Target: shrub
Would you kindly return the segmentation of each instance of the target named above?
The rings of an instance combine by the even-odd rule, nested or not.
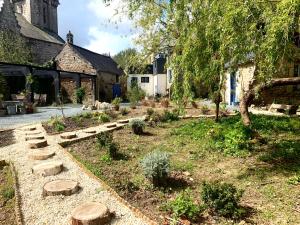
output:
[[[85,94],[85,89],[83,87],[79,87],[81,88],[76,89],[75,96],[76,94],[77,103],[82,103],[82,102],[84,98],[86,93]]]
[[[154,113],[155,112],[154,109],[150,108],[149,108],[147,110],[147,114],[150,118]]]
[[[155,108],[156,107],[156,103],[153,101],[150,102],[150,107]]]
[[[130,127],[131,127],[133,132],[135,132],[133,133],[139,135],[143,134],[145,126],[145,122],[144,121],[139,119],[134,119],[136,120],[132,120],[130,123]]]
[[[171,112],[167,110],[165,110],[160,119],[162,121],[160,122],[165,122],[178,121],[179,119],[179,112],[175,110],[174,110]]]
[[[179,218],[184,217],[188,219],[195,220],[200,214],[203,210],[204,208],[200,206],[194,202],[192,196],[191,198],[191,194],[190,190],[189,190],[181,192],[173,201],[172,201],[167,204],[167,210],[170,210],[175,218]]]
[[[153,151],[145,156],[141,162],[141,165],[143,169],[144,175],[150,180],[151,180],[154,185],[157,186],[161,185],[168,176],[169,175],[170,165],[169,155],[167,153],[159,151]]]
[[[118,144],[112,141],[113,142],[108,142],[105,147],[106,147],[106,151],[107,150],[110,157],[112,158],[116,158],[119,148]]]
[[[128,98],[130,102],[131,107],[136,107],[136,106],[140,100],[142,100],[145,96],[145,92],[139,87],[135,85],[131,89],[128,93]]]
[[[130,111],[126,108],[122,108],[120,111],[121,115],[124,116],[128,114],[129,112]]]
[[[231,184],[226,183],[222,183],[218,181],[214,182],[210,183],[204,182],[203,184],[202,195],[202,199],[206,206],[212,209],[221,216],[235,218],[240,218],[245,213],[244,209],[239,206],[240,199],[242,196],[243,192],[242,190],[238,190]]]
[[[115,119],[118,117],[117,113],[112,110],[107,109],[107,110],[104,111],[104,113],[110,117],[110,118]]]
[[[7,200],[13,199],[15,195],[15,190],[13,188],[9,187],[8,187],[3,190],[2,191],[2,196]]]
[[[103,123],[110,122],[110,118],[109,115],[105,114],[107,113],[103,113],[99,115],[98,120]]]
[[[81,114],[81,117],[87,119],[91,119],[93,116],[94,115],[90,112],[85,112]]]
[[[109,143],[113,142],[113,137],[112,133],[106,132],[102,132],[98,134],[97,137],[97,141],[100,147],[104,147],[105,146]]]
[[[49,126],[53,127],[55,131],[60,132],[64,131],[65,130],[65,126],[63,122],[62,118],[55,116],[57,117],[52,117],[48,123]]]
[[[169,99],[165,98],[164,98],[160,101],[161,105],[165,108],[168,108],[170,104]]]
[[[120,107],[120,103],[122,102],[122,99],[118,97],[116,98],[112,101],[112,105],[113,105],[116,111],[119,111]]]
[[[205,115],[209,113],[209,111],[210,111],[208,106],[206,105],[202,105],[200,109],[201,113]]]
[[[288,179],[287,183],[292,185],[296,185],[300,184],[300,175],[296,175],[296,176],[291,177],[293,178]]]

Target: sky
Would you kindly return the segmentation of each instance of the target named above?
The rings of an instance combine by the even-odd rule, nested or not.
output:
[[[134,36],[131,21],[124,17],[121,17],[115,14],[123,9],[121,0],[114,0],[110,6],[106,6],[103,2],[103,0],[61,0],[58,9],[59,33],[62,38],[66,40],[66,35],[70,30],[74,36],[74,44],[81,46],[95,52],[114,55],[120,51],[133,46],[132,37]],[[0,0],[0,5],[2,5],[3,0]]]

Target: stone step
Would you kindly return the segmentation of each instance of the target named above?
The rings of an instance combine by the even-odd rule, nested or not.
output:
[[[32,131],[30,132],[26,132],[25,134],[26,136],[39,135],[43,132],[39,131]]]
[[[72,139],[77,137],[76,133],[70,132],[68,133],[64,133],[59,136],[63,139]]]
[[[88,129],[83,131],[86,133],[91,134],[95,134],[96,133],[96,129]]]
[[[71,180],[55,180],[45,184],[43,188],[43,196],[53,196],[60,195],[69,196],[75,193],[79,190],[79,183],[75,181]]]
[[[29,148],[34,149],[46,147],[48,145],[47,140],[30,140],[27,142],[29,146]]]
[[[60,161],[53,161],[49,162],[43,163],[32,167],[32,173],[44,176],[53,176],[59,174],[63,169],[63,163]]]
[[[124,119],[126,120],[118,120],[117,122],[120,124],[125,124],[129,123],[129,119]]]
[[[34,126],[30,127],[26,127],[21,130],[25,131],[32,131],[36,130],[36,127]]]
[[[117,124],[115,123],[109,123],[111,124],[106,124],[105,127],[108,128],[113,128],[117,127]]]
[[[29,157],[30,159],[35,160],[46,160],[54,156],[55,154],[55,152],[50,150],[36,150],[36,151],[30,154]]]
[[[44,136],[42,135],[27,135],[25,138],[26,141],[33,140],[43,140],[44,138]]]
[[[71,224],[74,225],[82,224],[87,225],[102,225],[107,224],[111,221],[112,217],[112,215],[104,204],[93,202],[89,202],[91,203],[85,203],[79,206],[72,211],[71,216]]]

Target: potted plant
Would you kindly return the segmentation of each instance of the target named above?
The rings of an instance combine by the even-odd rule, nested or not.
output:
[[[112,102],[112,106],[113,105],[115,110],[118,111],[119,111],[120,107],[120,104],[122,100],[120,97],[115,98]]]

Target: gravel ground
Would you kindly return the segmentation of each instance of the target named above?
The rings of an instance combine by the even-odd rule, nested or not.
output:
[[[143,219],[136,217],[134,213],[126,206],[118,201],[115,197],[105,190],[98,181],[90,177],[79,168],[77,164],[72,161],[56,143],[61,139],[57,136],[47,136],[41,125],[37,125],[38,130],[42,131],[46,138],[49,144],[48,148],[56,151],[56,156],[43,162],[58,160],[63,162],[65,170],[56,176],[44,177],[32,174],[31,171],[32,166],[41,163],[37,161],[28,160],[28,153],[31,151],[27,146],[24,140],[24,131],[20,130],[15,130],[15,136],[18,141],[16,144],[1,149],[0,154],[0,159],[11,160],[13,161],[18,172],[22,202],[22,209],[25,225],[65,225],[69,224],[71,211],[79,205],[86,202],[91,201],[100,202],[106,204],[110,210],[116,212],[116,217],[111,224],[117,225],[138,225],[147,224]],[[46,197],[42,197],[42,188],[45,183],[57,179],[71,179],[79,182],[82,189],[78,193],[68,197],[62,196]],[[88,135],[83,132],[78,132],[78,136],[82,137]],[[105,129],[103,126],[99,126],[97,131]]]

